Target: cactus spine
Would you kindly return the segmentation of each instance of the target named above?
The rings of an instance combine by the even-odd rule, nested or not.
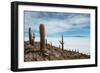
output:
[[[33,44],[32,35],[31,28],[29,28],[29,42],[32,46]]]
[[[64,45],[63,36],[62,34],[62,39],[63,40],[59,41],[62,46],[62,50],[64,50]]]
[[[39,26],[40,32],[40,46],[41,52],[44,48],[45,50],[45,28],[43,24],[40,24],[40,28]]]

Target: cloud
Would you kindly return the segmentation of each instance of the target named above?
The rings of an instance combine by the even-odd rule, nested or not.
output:
[[[37,37],[38,35],[39,37],[39,26],[41,23],[45,25],[46,35],[47,36],[51,36],[51,37],[55,36],[56,37],[60,37],[62,33],[64,36],[89,36],[90,34],[90,14],[80,13],[65,13],[49,12],[35,12],[25,11],[24,14],[25,14],[24,18],[25,16],[24,20],[25,18],[24,30],[25,28],[24,33],[25,33],[27,32],[29,27],[33,28],[32,29],[32,31],[34,31]]]

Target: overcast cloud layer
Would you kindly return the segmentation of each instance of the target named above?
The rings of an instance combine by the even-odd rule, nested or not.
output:
[[[39,37],[39,26],[40,24],[44,24],[45,26],[45,31],[46,37],[61,37],[62,33],[64,36],[65,37],[89,37],[90,35],[90,14],[76,13],[61,13],[57,12],[59,13],[55,12],[39,12],[25,11],[24,14],[24,21],[25,19],[24,24],[24,34],[26,38],[28,35],[28,28],[31,27],[33,32],[34,32],[36,37]]]

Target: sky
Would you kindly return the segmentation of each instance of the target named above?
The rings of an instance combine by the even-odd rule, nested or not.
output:
[[[41,36],[39,34],[39,26],[40,24],[44,24],[45,26],[45,33],[46,37],[61,37],[62,33],[64,37],[89,37],[90,35],[90,14],[84,13],[72,13],[56,12],[44,12],[28,11],[24,11],[24,36],[27,37],[28,37],[28,30],[30,26],[32,30],[32,32],[34,32],[36,37],[37,37]]]

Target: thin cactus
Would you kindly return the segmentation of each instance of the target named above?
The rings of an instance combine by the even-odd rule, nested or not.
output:
[[[44,48],[45,50],[45,28],[43,24],[40,24],[40,28],[39,26],[40,32],[40,46],[41,52]]]
[[[53,48],[52,43],[51,41],[50,44],[50,48]]]
[[[33,31],[33,46],[35,42],[35,33]]]
[[[45,40],[46,44],[46,48],[48,48],[47,39]]]
[[[62,50],[64,50],[64,45],[63,36],[62,34],[62,39],[63,40],[59,41],[62,46]]]
[[[29,28],[29,42],[32,46],[33,45],[33,41],[32,36],[31,28]]]

